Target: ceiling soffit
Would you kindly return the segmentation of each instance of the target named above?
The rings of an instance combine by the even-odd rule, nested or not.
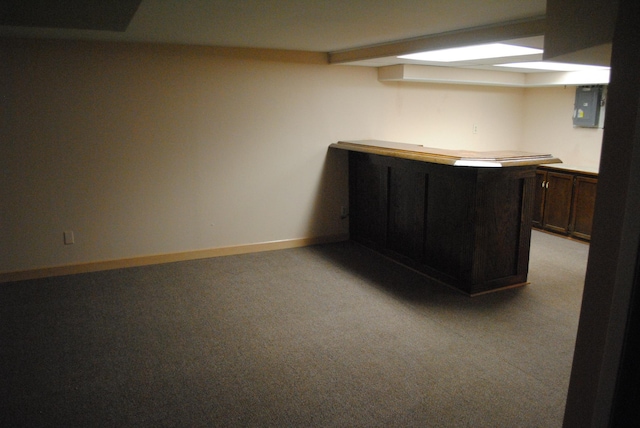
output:
[[[513,39],[527,38],[544,35],[545,21],[544,15],[534,18],[447,32],[388,43],[332,52],[329,53],[329,62],[335,64],[366,60],[385,57],[395,56],[424,51],[476,44],[496,42]]]
[[[23,27],[38,27],[79,30],[96,30],[122,32],[126,31],[142,0],[27,0],[3,0],[0,4],[0,25]]]

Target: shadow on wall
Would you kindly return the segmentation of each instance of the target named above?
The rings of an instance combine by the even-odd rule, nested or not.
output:
[[[347,236],[349,226],[348,217],[342,218],[342,206],[348,211],[348,152],[341,150],[327,149],[320,178],[316,192],[307,230],[307,236],[318,236],[343,235]]]

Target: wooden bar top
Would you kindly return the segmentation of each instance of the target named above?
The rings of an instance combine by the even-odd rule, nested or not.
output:
[[[329,146],[334,148],[420,161],[455,166],[480,167],[501,167],[524,166],[557,163],[563,162],[550,154],[544,154],[519,151],[485,151],[453,150],[425,147],[421,145],[375,140],[360,140],[358,141],[340,141]]]

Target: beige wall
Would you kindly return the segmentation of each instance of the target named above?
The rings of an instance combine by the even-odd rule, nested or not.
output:
[[[551,153],[563,160],[567,166],[590,171],[598,171],[603,132],[603,128],[574,128],[572,121],[576,86],[560,86],[558,87],[530,88],[525,90],[525,99],[523,115],[524,119],[523,134],[521,149],[527,151],[535,151]]]
[[[226,57],[205,48],[169,47],[138,45],[0,40],[2,50],[0,116],[0,273],[87,262],[345,233],[348,226],[340,217],[340,205],[347,205],[346,153],[327,153],[328,145],[341,139],[382,139],[420,143],[432,146],[483,150],[517,148],[523,138],[525,89],[378,82],[376,68],[335,66]],[[62,232],[73,229],[77,243],[63,246]],[[478,134],[472,134],[472,124],[478,125]]]

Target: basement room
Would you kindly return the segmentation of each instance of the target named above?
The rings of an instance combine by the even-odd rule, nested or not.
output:
[[[0,425],[4,427],[82,426],[191,427],[230,426],[369,427],[622,426],[638,418],[639,381],[640,173],[638,46],[640,6],[631,0],[424,1],[130,0],[8,0],[0,3]]]

